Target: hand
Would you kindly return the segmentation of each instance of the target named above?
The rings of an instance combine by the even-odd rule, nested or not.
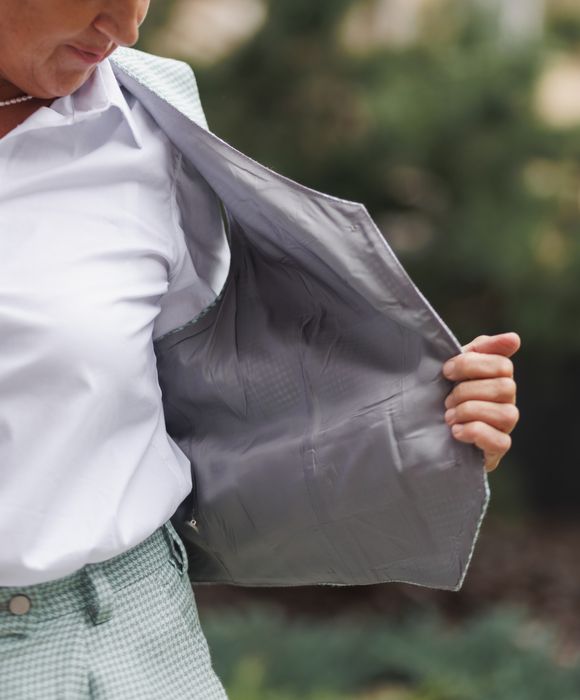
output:
[[[453,358],[444,365],[443,372],[446,378],[457,383],[445,402],[447,423],[451,426],[454,437],[461,442],[474,444],[484,452],[486,471],[493,471],[511,447],[510,435],[519,420],[519,412],[516,406],[516,384],[514,380],[514,369],[510,358],[519,350],[521,343],[519,336],[513,332],[492,336],[480,336],[463,348],[463,354]]]

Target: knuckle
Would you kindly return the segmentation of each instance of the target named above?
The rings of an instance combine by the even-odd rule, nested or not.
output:
[[[479,377],[481,374],[489,364],[490,360],[490,356],[483,353],[471,352],[464,355],[464,370],[467,375],[474,378]]]
[[[512,445],[512,440],[510,436],[506,434],[503,434],[500,440],[500,448],[503,454],[504,454],[509,451]]]
[[[464,423],[468,420],[470,413],[470,402],[462,402],[457,405],[455,409],[456,411],[456,421],[460,423]]]
[[[512,378],[514,371],[513,363],[507,358],[499,358],[499,372],[505,377]]]
[[[464,402],[466,397],[466,387],[464,382],[457,384],[451,394],[453,399],[456,404],[460,404]]]
[[[488,335],[478,335],[472,342],[472,344],[476,345],[481,343],[485,343],[485,342],[490,340],[490,336]]]
[[[503,408],[505,416],[507,422],[509,427],[515,427],[519,421],[520,417],[520,412],[518,408],[514,405],[510,404],[506,404]]]
[[[514,399],[516,394],[516,383],[512,377],[503,377],[499,379],[500,385],[500,390],[502,397],[508,400]]]
[[[465,426],[464,431],[464,435],[467,440],[474,442],[476,442],[480,440],[484,433],[484,424],[478,421],[469,423]]]

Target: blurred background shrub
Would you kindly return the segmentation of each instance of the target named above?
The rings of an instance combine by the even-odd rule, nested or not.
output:
[[[205,629],[215,660],[216,670],[229,689],[230,700],[466,700],[579,700],[580,668],[568,667],[553,657],[551,634],[527,622],[520,613],[502,611],[469,622],[453,630],[433,616],[412,616],[397,625],[392,622],[357,624],[352,621],[321,624],[310,621],[287,621],[273,611],[261,610],[241,615],[210,618]]]
[[[580,647],[580,564],[578,560],[580,480],[576,442],[580,420],[580,4],[576,0],[165,0],[153,4],[139,47],[188,61],[196,72],[211,130],[267,165],[314,188],[365,204],[414,280],[463,342],[483,333],[517,330],[525,343],[516,363],[522,421],[514,435],[514,448],[492,482],[492,506],[466,586],[461,594],[442,594],[396,585],[353,590],[245,591],[206,588],[197,594],[202,608],[229,608],[266,599],[294,616],[328,617],[345,612],[388,620],[437,610],[448,621],[467,620],[505,602],[525,605],[532,619],[554,622],[565,658]],[[542,686],[538,670],[550,666],[542,651],[518,648],[518,623],[493,612],[489,623],[477,622],[448,639],[442,622],[365,632],[393,660],[399,635],[413,655],[412,684],[386,694],[356,696],[390,700],[555,699],[580,698],[579,676],[554,671],[553,686]],[[240,657],[234,667],[224,628],[210,623],[218,664],[241,689],[234,698],[337,698],[354,687],[326,679],[334,695],[307,695],[305,686],[278,684],[269,665],[279,661]],[[355,630],[303,627],[303,650],[320,634],[320,667],[343,671],[367,686],[380,664],[370,652],[364,655],[370,669],[353,669],[359,660]],[[465,656],[472,643],[511,694],[501,694],[500,685],[469,686],[469,678],[485,677]],[[284,656],[292,653],[288,627],[263,623],[259,637],[283,638],[290,646],[273,646]],[[458,683],[459,690],[446,686],[446,673]],[[440,673],[424,666],[432,656]],[[345,635],[348,639],[342,651],[334,645]],[[406,679],[410,666],[396,666]],[[252,648],[250,634],[239,647]],[[245,632],[233,619],[230,629]]]

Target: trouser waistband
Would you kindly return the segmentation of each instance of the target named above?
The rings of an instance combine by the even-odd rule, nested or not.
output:
[[[28,619],[49,619],[58,617],[86,607],[95,625],[111,618],[113,597],[115,592],[147,576],[169,560],[177,569],[181,575],[186,575],[188,566],[187,556],[183,544],[169,521],[144,541],[130,550],[104,562],[87,565],[77,572],[57,580],[31,586],[15,587],[0,587],[0,634],[3,620]]]

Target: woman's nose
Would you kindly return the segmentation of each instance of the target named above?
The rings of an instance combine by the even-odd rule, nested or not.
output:
[[[111,42],[121,46],[133,46],[139,38],[139,27],[146,15],[150,0],[110,0],[106,7],[94,21],[93,26],[99,31],[107,36]]]

